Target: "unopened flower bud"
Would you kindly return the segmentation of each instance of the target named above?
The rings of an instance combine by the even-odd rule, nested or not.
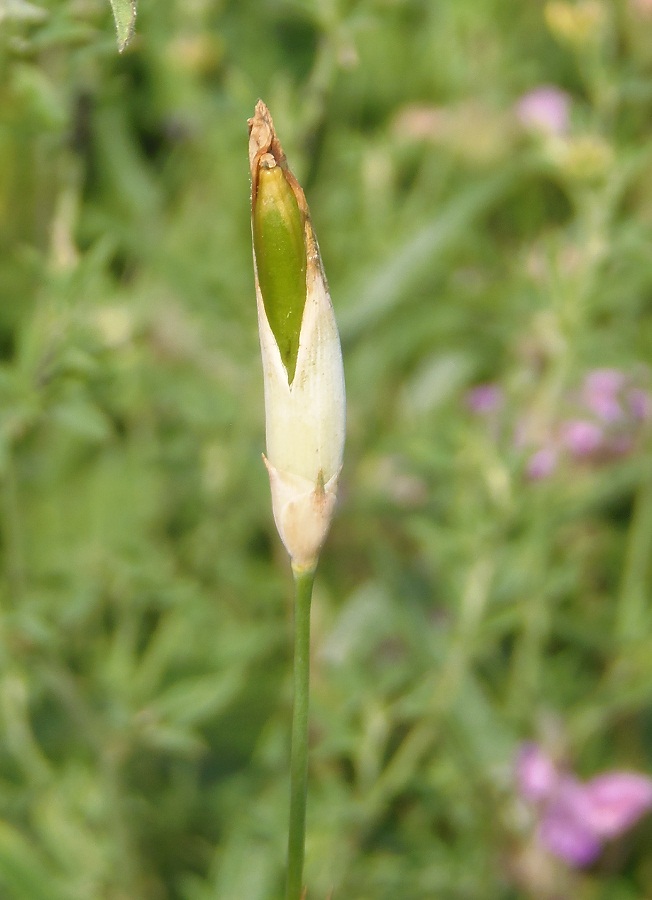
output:
[[[265,461],[270,477],[273,513],[279,533],[296,571],[314,568],[329,528],[335,504],[337,482],[342,464],[345,427],[345,390],[340,343],[327,284],[303,191],[289,169],[266,105],[259,100],[253,118],[249,120],[249,154],[252,184],[252,228],[259,329],[264,379],[267,457]]]

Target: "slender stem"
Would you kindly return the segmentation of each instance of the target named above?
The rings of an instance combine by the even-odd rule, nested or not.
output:
[[[288,859],[286,893],[286,900],[301,900],[305,841],[305,828],[307,785],[310,644],[310,611],[315,569],[308,571],[294,571],[295,591],[294,698],[291,745],[290,790],[290,807],[288,841]]]
[[[629,531],[618,605],[616,612],[616,635],[625,643],[645,633],[646,626],[648,586],[652,548],[652,478],[648,477],[640,486]]]
[[[18,478],[12,449],[10,447],[6,460],[1,502],[2,529],[5,545],[5,568],[8,593],[13,602],[19,602],[25,590],[25,568],[23,554],[23,545],[22,520],[20,504]]]

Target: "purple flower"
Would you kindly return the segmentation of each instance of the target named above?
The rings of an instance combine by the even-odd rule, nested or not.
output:
[[[573,419],[562,423],[560,429],[560,435],[562,443],[573,456],[581,458],[593,455],[602,448],[604,437],[603,429],[596,423],[581,419]]]
[[[583,786],[587,820],[594,832],[604,839],[615,837],[631,827],[647,812],[652,808],[652,779],[637,773],[615,771],[593,778]]]
[[[624,413],[620,396],[626,382],[626,375],[619,370],[610,368],[592,370],[585,376],[581,392],[584,405],[600,419],[609,424],[617,423],[623,419]]]
[[[528,478],[532,480],[539,480],[544,479],[550,476],[556,468],[558,461],[558,449],[550,444],[542,447],[533,453],[528,460],[526,466],[526,473]]]
[[[605,466],[637,450],[646,429],[652,421],[652,392],[648,389],[649,372],[643,365],[631,372],[605,367],[587,371],[579,383],[560,394],[555,408],[542,410],[535,395],[530,408],[510,409],[504,390],[499,384],[490,382],[480,384],[467,391],[464,398],[465,405],[471,412],[485,420],[497,441],[502,440],[505,433],[511,434],[512,444],[524,462],[524,477],[532,482],[545,481],[560,470],[568,475],[580,465],[588,472],[599,466]]]
[[[634,419],[638,421],[644,421],[648,419],[652,416],[652,398],[646,390],[636,387],[632,387],[627,394],[627,404],[630,412]]]
[[[529,91],[520,98],[516,105],[516,115],[522,125],[530,129],[553,135],[561,135],[567,132],[569,123],[570,98],[565,92],[554,86],[544,85]]]
[[[555,793],[551,797],[540,817],[538,829],[538,837],[541,843],[555,856],[576,867],[582,867],[592,864],[598,857],[602,849],[602,841],[589,825],[583,787],[579,781],[570,775],[559,780]]]
[[[584,783],[565,770],[536,744],[528,743],[521,748],[516,764],[516,779],[521,796],[535,807],[537,819],[537,839],[553,855],[576,867],[584,867],[594,862],[600,854],[605,841],[619,836],[629,829],[645,814],[652,809],[652,779],[639,773],[617,771],[607,772]]]
[[[551,758],[543,752],[539,745],[533,742],[529,742],[522,745],[516,761],[516,777],[521,795],[528,801],[541,801],[550,795],[556,787],[559,778],[557,768]]]
[[[504,396],[501,387],[493,383],[486,383],[478,385],[470,390],[466,396],[466,403],[470,410],[479,415],[486,415],[497,411],[502,407],[504,400]]]

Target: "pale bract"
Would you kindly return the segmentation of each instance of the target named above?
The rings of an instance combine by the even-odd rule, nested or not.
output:
[[[291,174],[290,181],[303,215],[306,252],[306,297],[300,329],[295,371],[291,382],[269,322],[259,282],[255,254],[254,259],[259,331],[263,368],[266,428],[266,464],[270,479],[273,513],[279,534],[290,556],[295,570],[313,569],[328,531],[335,506],[337,483],[342,464],[345,430],[345,391],[341,347],[332,305],[317,245],[302,191]],[[251,154],[253,192],[256,188],[255,161],[272,146],[280,150],[267,108],[259,102],[249,128],[256,147]],[[283,155],[278,163],[286,163]]]

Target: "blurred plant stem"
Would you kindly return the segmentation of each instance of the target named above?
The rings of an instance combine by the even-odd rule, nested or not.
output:
[[[555,339],[546,375],[542,382],[536,405],[537,427],[544,433],[552,433],[556,416],[577,366],[582,337],[589,326],[591,317],[591,301],[609,253],[612,219],[627,178],[614,176],[602,185],[568,185],[576,211],[572,230],[577,234],[572,265],[560,255],[551,285],[550,310],[554,318]],[[521,626],[513,652],[506,706],[515,717],[526,716],[532,705],[540,699],[541,677],[551,625],[549,579],[547,575],[552,565],[552,547],[551,538],[556,528],[550,518],[550,503],[542,484],[538,496],[533,496],[531,523],[527,545],[524,552],[524,567],[529,574],[529,588],[521,605]]]
[[[621,581],[616,614],[616,633],[621,642],[626,644],[637,637],[647,634],[648,629],[646,600],[649,593],[648,579],[650,571],[650,560],[652,556],[652,477],[648,476],[641,484],[636,498],[632,520],[630,525],[623,572]]]
[[[293,569],[295,586],[294,692],[291,743],[290,788],[290,803],[286,900],[299,900],[302,896],[302,881],[305,846],[305,830],[307,782],[310,646],[310,612],[315,569],[304,571]]]
[[[303,147],[305,156],[304,169],[301,180],[307,189],[315,181],[321,153],[322,138],[328,105],[328,100],[334,84],[337,69],[335,51],[332,37],[322,34],[317,50],[313,67],[306,88],[306,100],[303,118]]]
[[[524,569],[528,572],[531,588],[522,601],[522,626],[513,652],[507,696],[507,707],[514,717],[526,716],[533,702],[538,698],[545,647],[550,631],[551,619],[549,607],[550,597],[546,588],[548,581],[546,576],[550,569],[550,524],[547,514],[547,497],[533,498],[535,510],[529,538],[522,562]]]
[[[23,552],[22,519],[18,494],[17,476],[12,449],[8,448],[5,463],[5,470],[2,488],[2,528],[5,546],[5,566],[6,578],[9,594],[13,601],[17,602],[24,592],[25,584],[25,572]]]
[[[459,614],[455,629],[448,638],[446,658],[441,668],[427,674],[413,694],[428,697],[427,713],[410,727],[364,798],[364,814],[360,820],[354,846],[361,846],[395,799],[406,786],[423,760],[429,755],[442,735],[443,725],[452,715],[470,672],[495,571],[495,560],[479,553],[478,558],[467,573],[460,591]],[[395,714],[397,718],[402,714],[397,707]]]

